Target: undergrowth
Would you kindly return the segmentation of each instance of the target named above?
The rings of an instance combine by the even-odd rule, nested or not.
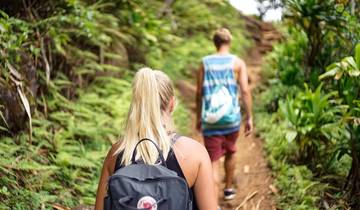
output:
[[[318,209],[317,206],[323,191],[327,186],[327,185],[314,180],[312,172],[305,166],[292,164],[288,159],[296,148],[288,143],[283,132],[286,127],[285,123],[279,122],[269,114],[265,112],[257,112],[255,117],[256,121],[255,121],[257,130],[265,142],[265,148],[268,154],[268,161],[273,171],[275,179],[274,183],[279,192],[275,196],[277,207],[281,209],[294,210]]]
[[[357,186],[349,186],[352,175],[357,173],[355,168],[356,154],[358,144],[354,144],[350,148],[351,136],[357,136],[356,129],[351,130],[353,125],[350,119],[355,119],[358,115],[356,105],[358,98],[358,91],[349,91],[353,89],[358,90],[358,81],[359,72],[356,61],[360,51],[355,53],[354,58],[350,56],[343,58],[341,62],[332,64],[326,68],[329,57],[323,55],[338,51],[344,52],[353,50],[342,44],[338,44],[334,47],[331,41],[326,40],[335,34],[326,34],[330,37],[322,37],[325,46],[320,46],[315,56],[309,56],[309,51],[314,51],[312,37],[320,34],[301,29],[302,23],[309,19],[309,9],[317,19],[318,7],[329,13],[336,11],[325,9],[320,4],[326,4],[331,2],[313,1],[286,1],[285,5],[294,10],[287,10],[287,20],[298,25],[292,25],[287,22],[283,22],[285,40],[275,45],[274,50],[267,55],[262,69],[264,85],[257,89],[258,93],[255,101],[256,125],[257,130],[264,141],[269,164],[273,171],[274,183],[278,191],[275,195],[278,208],[295,210],[316,209],[357,209],[358,200]],[[334,76],[337,81],[333,83],[320,79],[329,75]],[[328,27],[335,22],[341,23],[342,18],[334,17],[334,22],[323,24]],[[343,12],[344,17],[352,21],[358,18]],[[346,86],[341,86],[343,73],[346,79]],[[352,30],[351,24],[349,29],[342,31],[345,35]],[[312,7],[307,10],[296,11],[307,6]],[[347,71],[351,72],[352,77],[347,78]],[[346,96],[347,101],[341,98],[342,94]],[[359,181],[352,179],[353,184]],[[332,5],[338,3],[331,1]],[[353,138],[354,142],[359,138]],[[331,57],[336,59],[336,55]]]
[[[198,66],[202,56],[214,50],[210,39],[212,31],[221,26],[234,27],[235,53],[242,53],[249,43],[244,37],[242,22],[228,2],[216,0],[176,2],[171,6],[159,1],[112,1],[106,0],[99,2],[80,0],[66,0],[36,1],[28,0],[23,4],[0,3],[0,170],[0,209],[52,209],[56,203],[68,207],[74,207],[80,204],[93,205],[100,171],[104,157],[112,144],[121,138],[123,122],[126,116],[131,96],[131,82],[136,69],[145,66],[163,70],[176,82],[180,79],[193,79],[194,68]],[[185,106],[181,95],[177,93],[178,101],[173,117],[178,132],[186,136],[190,131],[190,109]]]

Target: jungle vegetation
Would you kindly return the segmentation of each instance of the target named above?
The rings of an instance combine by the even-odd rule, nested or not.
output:
[[[246,39],[239,13],[226,1],[220,0],[170,1],[151,0],[147,1],[134,0],[3,0],[0,3],[0,202],[0,209],[52,209],[54,203],[73,208],[79,204],[93,205],[102,162],[111,144],[121,137],[122,123],[126,115],[130,99],[132,78],[137,69],[144,66],[163,70],[174,79],[190,79],[198,65],[202,56],[213,51],[211,35],[215,28],[222,26],[233,28],[236,42],[234,50],[240,53],[250,44]],[[189,132],[190,117],[188,108],[184,106],[179,95],[179,101],[174,116],[179,132],[185,134]]]
[[[280,2],[284,12],[283,20],[277,27],[283,32],[284,40],[276,45],[271,53],[267,55],[263,71],[265,85],[259,89],[260,99],[256,101],[260,108],[256,111],[257,127],[265,141],[269,162],[274,172],[275,178],[275,184],[280,191],[277,197],[277,204],[280,209],[360,209],[360,199],[360,132],[359,122],[360,109],[360,5],[357,1],[319,0],[284,0]]]

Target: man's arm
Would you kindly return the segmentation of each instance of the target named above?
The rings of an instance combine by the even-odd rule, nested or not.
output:
[[[203,64],[201,64],[198,71],[197,78],[197,82],[196,99],[196,128],[199,132],[201,128],[201,120],[202,102],[202,89],[203,85],[204,69]]]
[[[245,118],[245,136],[247,136],[251,133],[253,128],[252,115],[252,101],[251,92],[248,83],[248,77],[247,70],[245,62],[240,59],[237,59],[236,63],[236,67],[238,72],[238,82],[240,86],[241,94],[241,99],[242,99],[245,110],[246,117]]]

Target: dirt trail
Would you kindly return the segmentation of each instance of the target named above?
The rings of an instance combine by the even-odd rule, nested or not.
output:
[[[221,196],[219,199],[222,210],[271,210],[276,209],[273,194],[276,190],[272,184],[272,179],[270,170],[267,165],[263,148],[263,142],[254,134],[245,138],[242,132],[237,143],[237,164],[234,184],[237,190],[236,198],[230,201],[225,202],[222,198],[224,183],[220,186],[221,190],[219,194]],[[241,16],[249,33],[248,38],[253,39],[255,44],[253,48],[249,50],[248,55],[245,59],[248,69],[250,86],[252,90],[261,84],[261,68],[263,55],[272,49],[273,42],[281,39],[281,35],[277,32],[271,24],[261,22],[253,18],[245,16]],[[177,88],[181,94],[183,99],[186,104],[192,111],[192,137],[200,142],[203,142],[202,135],[195,130],[195,93],[196,89],[195,85],[185,80],[176,81]],[[90,210],[94,207],[79,205],[72,210]],[[68,210],[69,208],[58,206],[54,206],[55,209],[62,210]],[[222,166],[221,173],[221,177],[224,178],[224,170]],[[253,95],[253,100],[256,100],[256,96]],[[222,157],[221,162],[224,161]],[[256,134],[256,125],[255,132]]]
[[[273,187],[271,173],[266,161],[263,146],[263,142],[254,134],[245,138],[242,131],[237,143],[238,152],[236,154],[237,160],[235,185],[237,190],[237,194],[236,198],[230,201],[223,201],[222,196],[223,182],[221,186],[220,199],[220,204],[223,210],[231,210],[235,209],[250,210],[269,210],[276,209],[273,194],[277,190]],[[264,54],[272,49],[272,42],[281,38],[280,36],[270,24],[260,22],[248,17],[244,17],[250,37],[255,41],[255,47],[249,50],[248,55],[245,59],[248,69],[250,86],[252,90],[258,86],[261,82],[261,72],[262,58]],[[186,81],[178,81],[177,86],[181,94],[186,99],[185,102],[193,111],[192,117],[193,119],[193,132],[192,137],[198,141],[203,142],[202,135],[195,130],[195,105],[194,101],[195,86]],[[221,173],[221,177],[224,178],[224,170],[222,166]],[[221,161],[223,164],[224,160],[222,157]],[[256,99],[253,95],[255,101]]]

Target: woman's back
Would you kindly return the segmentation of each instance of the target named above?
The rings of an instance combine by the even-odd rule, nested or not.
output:
[[[206,150],[199,142],[187,137],[182,136],[177,139],[172,148],[172,151],[175,156],[176,160],[180,167],[182,173],[192,191],[196,204],[194,209],[215,209],[216,204],[216,200],[213,194],[214,187],[213,186],[211,163]],[[97,194],[96,205],[96,210],[103,209],[103,199],[106,194],[106,189],[99,186],[106,186],[108,179],[115,171],[119,166],[117,168],[117,162],[119,165],[118,156],[114,154],[119,146],[118,143],[113,145],[106,158],[104,164]],[[174,170],[180,176],[179,172],[173,158],[168,156],[167,159],[171,165],[168,169]]]
[[[141,160],[146,164],[154,164],[158,158],[159,153],[153,146],[147,142],[142,143],[138,148],[136,146],[140,139],[147,138],[152,139],[162,151],[162,155],[166,158],[172,151],[175,156],[174,163],[176,173],[182,173],[188,184],[193,190],[198,209],[205,210],[216,210],[217,197],[215,199],[214,186],[212,175],[212,168],[209,156],[204,146],[191,138],[183,137],[178,138],[174,144],[171,140],[172,136],[167,135],[173,131],[171,120],[171,116],[175,106],[175,101],[174,92],[171,80],[163,73],[159,71],[154,71],[148,68],[145,68],[138,71],[134,77],[133,86],[132,100],[125,126],[124,135],[122,140],[112,146],[105,160],[102,171],[97,193],[95,210],[102,210],[109,177],[114,173],[117,158],[120,153],[122,156],[118,162],[124,166],[131,164],[131,157],[135,147],[136,149],[136,159]]]

